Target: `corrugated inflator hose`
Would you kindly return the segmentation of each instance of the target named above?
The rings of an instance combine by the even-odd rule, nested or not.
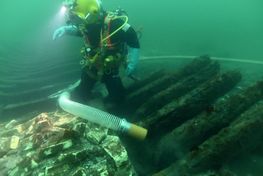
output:
[[[69,92],[65,92],[60,95],[60,96],[58,101],[61,108],[67,112],[87,120],[105,127],[109,128],[113,130],[122,132],[127,133],[132,136],[140,140],[144,140],[146,138],[147,134],[147,129],[141,127],[134,124],[128,122],[124,119],[122,119],[116,116],[101,110],[97,109],[93,107],[81,104],[70,100],[70,94]]]

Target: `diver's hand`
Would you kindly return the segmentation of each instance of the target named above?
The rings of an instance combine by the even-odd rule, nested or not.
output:
[[[66,33],[65,28],[64,26],[63,26],[59,28],[54,31],[53,35],[52,39],[53,37],[53,40],[55,40],[61,37]]]
[[[76,34],[78,31],[77,27],[73,25],[68,25],[70,26],[62,26],[55,30],[55,32],[53,34],[53,40],[55,40],[65,35],[66,34]]]
[[[131,74],[131,75],[128,76],[128,78],[132,79],[133,81],[137,81],[135,82],[142,80],[138,77],[136,77],[136,76]]]
[[[125,71],[126,76],[134,81],[139,81],[140,79],[134,75],[134,71],[135,69],[134,65],[130,65],[132,64],[128,65]]]
[[[133,74],[134,70],[134,67],[132,67],[129,65],[128,65],[125,71],[126,76],[129,77]]]

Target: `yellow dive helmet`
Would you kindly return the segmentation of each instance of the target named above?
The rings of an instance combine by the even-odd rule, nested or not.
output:
[[[98,19],[100,15],[101,6],[100,5],[100,1],[98,0],[66,0],[64,3],[65,5],[69,7],[69,13],[70,11],[71,15],[75,15],[79,18],[87,23],[89,23],[96,22]]]
[[[91,14],[91,16],[99,14],[100,10],[100,4],[98,0],[75,0],[74,5],[72,11],[73,13],[77,15],[82,19],[87,19]]]

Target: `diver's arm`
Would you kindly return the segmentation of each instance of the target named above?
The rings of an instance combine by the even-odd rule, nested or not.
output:
[[[56,39],[61,37],[65,35],[65,34],[69,35],[73,35],[77,36],[79,35],[79,31],[77,27],[74,25],[65,25],[67,26],[62,26],[55,30],[55,32],[53,34],[53,40],[57,40]]]
[[[126,75],[128,76],[132,76],[134,72],[137,67],[139,59],[139,53],[140,49],[138,48],[128,47],[127,65],[126,71]]]
[[[125,40],[128,46],[127,64],[126,73],[127,76],[132,76],[134,72],[137,67],[139,61],[140,51],[140,46],[138,38],[136,33],[134,29],[127,23],[123,28],[122,30],[124,31]]]

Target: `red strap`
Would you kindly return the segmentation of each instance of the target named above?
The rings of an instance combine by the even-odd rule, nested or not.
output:
[[[112,44],[111,39],[111,38],[110,36],[107,40],[107,46],[109,49],[113,49],[114,44]],[[111,19],[108,23],[107,36],[111,35],[110,34],[111,24]]]

